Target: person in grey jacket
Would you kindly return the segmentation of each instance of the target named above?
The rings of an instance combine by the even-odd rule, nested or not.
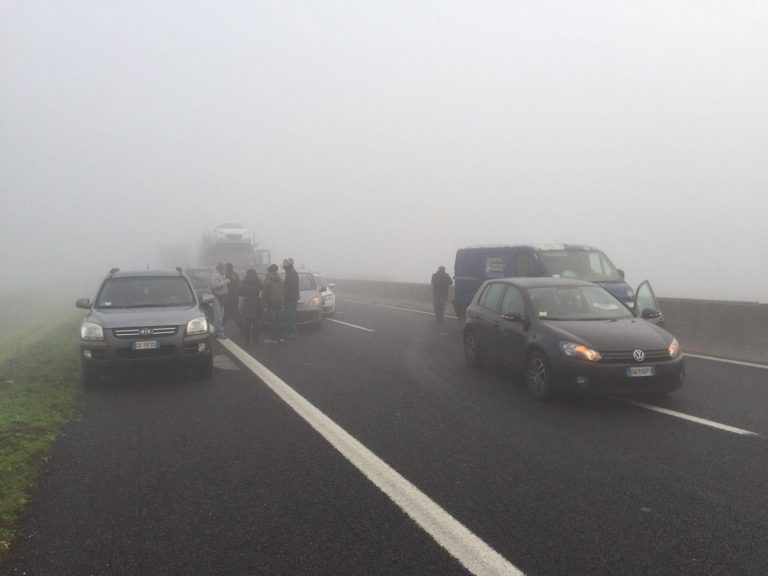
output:
[[[211,290],[215,297],[212,305],[214,320],[214,334],[221,339],[226,339],[226,335],[224,331],[222,308],[228,292],[228,288],[229,280],[225,278],[225,268],[223,263],[217,263],[216,270],[212,275],[210,285]]]

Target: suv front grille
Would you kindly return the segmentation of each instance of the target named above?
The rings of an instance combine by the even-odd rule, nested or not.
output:
[[[605,363],[625,363],[640,364],[633,358],[633,351],[605,352],[601,352],[602,360],[601,361]],[[659,349],[655,350],[645,350],[645,358],[642,363],[657,361],[665,361],[670,359],[669,352],[667,349]]]
[[[116,338],[145,338],[153,336],[157,337],[172,336],[176,334],[178,330],[178,326],[160,326],[162,327],[138,328],[127,328],[113,329],[113,333]],[[143,332],[141,331],[149,331],[149,333]]]

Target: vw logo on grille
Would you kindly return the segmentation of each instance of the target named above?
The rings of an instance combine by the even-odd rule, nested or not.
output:
[[[638,349],[633,352],[633,356],[636,361],[639,362],[643,362],[645,358],[645,353],[641,350]]]
[[[150,328],[141,328],[139,331],[140,335],[144,336],[151,335],[152,331]]]

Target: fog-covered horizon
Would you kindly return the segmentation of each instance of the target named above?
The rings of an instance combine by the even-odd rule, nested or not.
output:
[[[604,0],[587,4],[563,2],[355,2],[94,3],[0,2],[0,293],[23,287],[103,276],[113,265],[124,269],[160,266],[164,251],[187,249],[193,261],[201,236],[221,222],[240,222],[252,230],[260,247],[271,249],[274,262],[290,255],[301,266],[335,276],[426,282],[439,264],[453,273],[454,252],[465,245],[563,242],[593,245],[606,253],[634,286],[647,277],[662,296],[768,302],[768,167],[768,34],[768,5],[756,2],[653,2],[631,5]]]

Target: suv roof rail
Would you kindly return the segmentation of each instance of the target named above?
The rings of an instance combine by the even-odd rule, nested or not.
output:
[[[119,272],[119,268],[115,267],[109,271],[109,275],[111,276],[115,274],[117,272]]]

